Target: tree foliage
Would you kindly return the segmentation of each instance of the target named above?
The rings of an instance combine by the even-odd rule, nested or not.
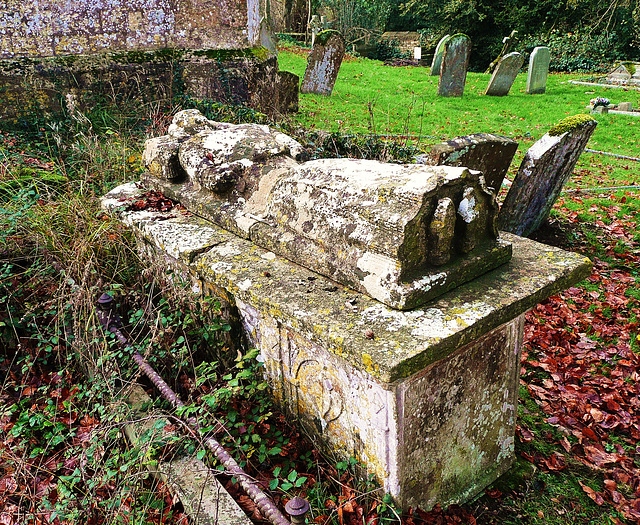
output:
[[[517,29],[520,36],[531,43],[535,38],[541,43],[547,43],[546,39],[552,34],[576,34],[584,38],[602,42],[612,35],[605,51],[607,55],[619,55],[614,58],[629,58],[638,53],[636,47],[640,42],[640,8],[637,0],[614,0],[610,3],[591,0],[544,0],[537,2],[524,3],[514,0],[400,0],[399,11],[405,16],[411,16],[416,27],[422,27],[435,37],[448,33],[463,32],[470,36],[474,44],[472,63],[479,67],[488,62],[499,50],[502,38]]]

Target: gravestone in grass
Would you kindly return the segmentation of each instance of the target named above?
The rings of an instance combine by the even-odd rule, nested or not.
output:
[[[446,97],[460,97],[463,95],[467,72],[471,48],[471,39],[466,35],[461,33],[452,36],[445,42],[438,86],[438,95]]]
[[[521,68],[524,60],[523,56],[520,53],[514,52],[508,54],[501,59],[498,64],[492,75],[484,95],[497,96],[506,96],[509,92],[517,75]]]
[[[536,47],[531,54],[529,63],[526,90],[527,94],[543,94],[546,90],[546,84],[550,61],[550,52],[548,47]]]
[[[303,80],[300,89],[300,93],[311,93],[330,96],[336,81],[337,77],[345,52],[345,43],[344,39],[340,33],[334,30],[326,30],[317,35],[313,49],[309,56]]]
[[[429,154],[423,157],[422,162],[432,165],[462,166],[471,169],[481,171],[484,175],[486,186],[493,189],[494,193],[498,192],[517,149],[519,143],[511,138],[487,133],[478,133],[467,136],[457,137],[451,140],[434,145]]]
[[[569,178],[578,160],[597,124],[596,120],[587,115],[577,115],[563,120],[547,133],[528,150],[499,213],[499,229],[526,237],[536,230],[548,216],[563,187]]]
[[[439,76],[444,50],[445,43],[450,37],[449,33],[441,38],[436,47],[432,62],[430,73],[431,76]]]

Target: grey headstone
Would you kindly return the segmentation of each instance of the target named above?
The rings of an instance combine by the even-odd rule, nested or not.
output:
[[[596,120],[586,115],[576,115],[563,120],[546,134],[528,150],[499,213],[499,229],[527,237],[538,228],[548,216],[564,185],[569,178],[578,160],[597,124]]]
[[[452,36],[445,42],[438,87],[438,95],[448,97],[460,97],[463,95],[467,72],[471,48],[471,39],[466,35],[461,33]]]
[[[345,40],[339,32],[332,30],[326,30],[317,35],[313,49],[309,56],[303,80],[300,89],[300,93],[313,93],[328,96],[332,93],[345,52]]]
[[[518,147],[518,142],[510,138],[487,133],[478,133],[467,136],[457,137],[451,140],[433,146],[428,156],[428,164],[435,165],[461,166],[480,171],[484,174],[486,185],[494,189],[494,193],[498,192]]]
[[[514,52],[508,54],[501,59],[492,75],[485,93],[485,95],[496,96],[506,96],[509,92],[516,77],[521,68],[525,58],[520,53]]]
[[[432,63],[430,72],[430,76],[439,76],[444,50],[444,46],[446,42],[451,36],[448,34],[441,38],[436,47]]]
[[[526,92],[529,94],[541,94],[546,92],[546,84],[550,61],[550,52],[548,47],[535,47],[530,57],[526,88]]]
[[[617,108],[619,111],[623,111],[628,112],[633,111],[633,106],[631,102],[621,102],[623,103],[619,103]]]
[[[624,65],[621,64],[608,74],[607,77],[609,80],[620,81],[625,81],[631,79],[632,75],[629,72]]]

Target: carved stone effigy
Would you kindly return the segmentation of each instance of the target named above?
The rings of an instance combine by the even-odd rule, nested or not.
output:
[[[135,205],[145,194],[139,184],[124,184],[103,197],[102,205],[135,231],[142,251],[156,265],[170,268],[172,285],[215,295],[241,320],[244,338],[259,351],[265,377],[282,409],[296,417],[321,450],[343,460],[356,457],[403,509],[464,502],[480,492],[511,466],[513,457],[524,313],[538,302],[589,275],[589,259],[506,233],[507,244],[495,239],[493,198],[487,197],[480,173],[461,168],[387,165],[368,161],[327,160],[302,163],[303,149],[289,137],[265,126],[217,124],[192,111],[178,114],[167,136],[148,141],[143,158],[149,169],[144,186],[157,188],[179,200],[190,210],[142,211]],[[508,242],[514,246],[511,260],[471,280],[460,279],[453,289],[408,312],[391,308],[365,294],[378,295],[405,305],[425,300],[427,285],[437,273],[453,274],[465,258],[484,269],[510,255]],[[412,295],[397,292],[412,287],[422,292]]]
[[[283,133],[255,124],[230,125],[209,121],[194,109],[177,114],[168,135],[147,141],[143,159],[149,170],[146,183],[181,202],[189,209],[234,233],[395,308],[406,309],[415,307],[509,260],[511,256],[510,244],[499,239],[495,221],[497,210],[494,194],[488,190],[481,173],[467,169],[442,166],[400,165],[360,159],[325,159],[299,163],[303,146]]]

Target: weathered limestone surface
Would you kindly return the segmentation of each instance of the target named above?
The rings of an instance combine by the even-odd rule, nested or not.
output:
[[[139,199],[142,190],[131,184],[114,189],[102,202],[136,232],[162,265],[170,261],[174,270],[193,279],[194,288],[220,293],[237,309],[252,345],[260,349],[266,377],[284,408],[297,415],[322,448],[342,458],[358,457],[403,507],[459,502],[474,496],[510,466],[513,455],[519,361],[522,337],[522,314],[536,303],[587,276],[591,265],[584,257],[507,234],[515,249],[512,261],[463,285],[420,308],[406,312],[390,309],[381,303],[301,267],[197,217],[181,212],[124,211],[128,203]]]
[[[431,66],[430,75],[433,76],[439,76],[442,62],[442,58],[444,53],[444,48],[447,41],[450,37],[448,34],[441,38],[436,47],[435,50]]]
[[[467,35],[461,34],[456,34],[447,39],[444,44],[444,52],[442,57],[442,61],[438,86],[438,95],[446,97],[459,97],[463,96],[464,89],[471,49],[471,40]]]
[[[546,85],[550,61],[550,51],[548,47],[535,47],[530,57],[526,87],[526,92],[529,94],[543,94],[546,90]]]
[[[268,127],[248,124],[234,125],[210,122],[193,109],[177,114],[167,137],[152,139],[146,146],[143,158],[150,171],[144,183],[180,201],[189,209],[230,231],[394,307],[408,310],[507,261],[510,256],[510,246],[498,238],[495,222],[497,207],[494,194],[487,189],[479,173],[463,168],[387,164],[375,161],[351,159],[327,159],[298,163],[303,148],[293,139]]]
[[[274,115],[297,109],[297,83],[293,86],[289,75],[278,72],[273,36],[264,22],[264,0],[229,0],[221,3],[198,0],[111,0],[81,0],[75,3],[58,0],[44,0],[34,3],[9,0],[0,9],[0,115],[13,117],[45,110],[60,111],[60,100],[70,93],[76,97],[78,105],[94,104],[101,98],[117,103],[133,99],[143,102],[153,102],[170,98],[179,90],[198,98],[208,98],[224,103],[249,105]]]
[[[494,96],[506,96],[509,92],[517,75],[521,68],[525,58],[520,53],[514,52],[506,55],[500,60],[490,79],[485,95]]]
[[[334,87],[345,52],[345,42],[343,37],[339,32],[332,30],[325,30],[317,35],[313,49],[309,56],[303,80],[300,89],[300,93],[311,93],[330,96]]]
[[[497,194],[501,186],[518,146],[518,142],[507,137],[486,133],[478,133],[466,136],[457,137],[448,141],[434,145],[428,155],[422,156],[419,160],[423,163],[431,165],[464,166],[482,172],[487,186]]]
[[[154,50],[170,48],[185,49],[240,49],[264,45],[261,40],[260,11],[264,8],[259,0],[233,0],[220,3],[200,0],[115,0],[81,0],[74,2],[65,2],[58,0],[41,0],[37,2],[22,2],[15,0],[6,0],[0,10],[0,58],[94,54],[104,51]]]
[[[577,162],[597,124],[596,120],[586,115],[577,115],[563,120],[546,134],[528,150],[500,211],[499,218],[500,228],[518,235],[528,236],[539,227],[548,216],[564,185],[570,177]]]

